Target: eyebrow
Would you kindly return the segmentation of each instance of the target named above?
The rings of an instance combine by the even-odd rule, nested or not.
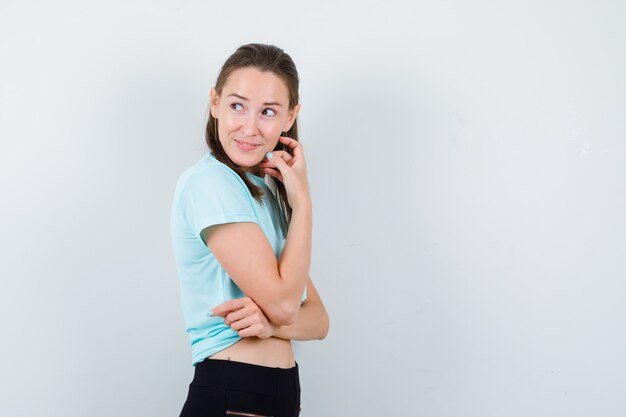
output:
[[[240,95],[233,93],[231,95],[230,93],[227,97],[233,96],[241,99],[246,101],[250,101],[248,99]],[[265,105],[273,105],[283,107],[280,103],[274,102],[266,102],[262,104]]]

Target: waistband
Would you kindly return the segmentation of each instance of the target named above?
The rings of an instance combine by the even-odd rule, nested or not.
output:
[[[195,385],[254,392],[266,395],[274,395],[290,386],[299,387],[299,381],[298,362],[291,368],[285,368],[271,367],[229,360],[208,358],[196,364],[192,384]]]

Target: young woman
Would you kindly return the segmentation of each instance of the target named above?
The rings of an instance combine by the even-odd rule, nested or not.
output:
[[[292,350],[291,340],[325,339],[329,326],[328,315],[309,275],[311,253],[312,207],[303,148],[298,139],[297,116],[300,109],[297,71],[291,57],[281,49],[271,45],[250,44],[239,47],[225,62],[211,91],[210,112],[206,132],[208,151],[200,160],[182,173],[177,184],[172,208],[171,225],[172,241],[180,278],[181,300],[187,331],[190,337],[194,374],[180,417],[201,416],[297,416],[301,410],[298,366]]]

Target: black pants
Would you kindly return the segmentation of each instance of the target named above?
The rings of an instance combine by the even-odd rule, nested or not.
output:
[[[300,410],[300,385],[298,369],[298,364],[291,368],[276,368],[228,360],[214,359],[207,359],[196,364],[193,379],[189,386],[188,396],[179,417],[213,417],[234,416],[255,417],[259,416],[284,417],[298,417]]]

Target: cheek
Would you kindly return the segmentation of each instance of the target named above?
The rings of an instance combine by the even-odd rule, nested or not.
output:
[[[264,124],[263,127],[264,135],[268,138],[274,139],[275,138],[277,139],[280,135],[282,131],[281,129],[282,125],[282,124],[276,121],[272,121]]]
[[[226,131],[231,130],[237,126],[237,122],[236,124],[237,119],[231,114],[226,113],[219,121],[221,127],[222,126]]]

